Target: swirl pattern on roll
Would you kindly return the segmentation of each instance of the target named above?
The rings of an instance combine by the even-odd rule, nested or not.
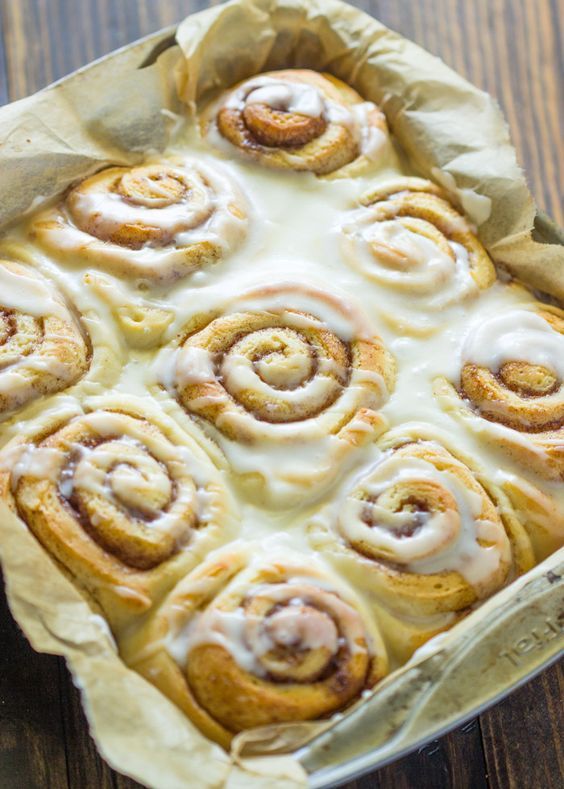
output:
[[[142,612],[151,605],[156,595],[193,564],[194,558],[205,543],[228,538],[229,500],[215,470],[199,448],[172,425],[160,420],[155,409],[147,410],[132,397],[129,409],[122,399],[121,406],[103,407],[104,401],[94,410],[51,425],[42,426],[35,440],[16,438],[1,454],[0,486],[5,499],[49,552],[94,595],[111,621],[118,621],[123,608],[127,613]]]
[[[14,261],[0,260],[0,392],[0,416],[8,413],[43,395],[62,391],[78,381],[87,371],[90,361],[90,347],[77,318],[54,287],[38,273],[30,268]]]
[[[330,508],[312,521],[311,533],[314,544],[355,573],[355,578],[392,612],[405,617],[428,617],[453,612],[460,612],[497,591],[514,575],[530,568],[534,562],[531,546],[527,536],[499,491],[484,481],[464,463],[437,442],[427,440],[409,441],[402,440],[385,449],[373,464],[361,470],[346,487],[343,493]]]
[[[179,583],[148,623],[120,645],[126,662],[165,692],[205,734],[227,748],[234,734],[253,727],[283,722],[313,720],[339,712],[387,673],[386,652],[377,628],[349,587],[310,558],[287,551],[283,557],[261,552],[260,546],[239,544],[218,554]]]
[[[266,438],[282,441],[300,439],[338,432],[354,418],[370,420],[369,411],[376,410],[383,404],[393,386],[395,366],[392,358],[363,316],[331,293],[292,283],[283,283],[247,292],[230,303],[224,313],[185,338],[178,349],[175,377],[177,397],[186,410],[204,417],[228,437],[251,443]]]
[[[335,295],[295,283],[281,283],[244,293],[223,306],[217,317],[206,315],[188,335],[183,334],[161,380],[167,381],[181,407],[190,415],[197,416],[219,442],[234,454],[237,447],[259,447],[265,460],[253,476],[262,476],[268,485],[285,474],[289,489],[301,488],[301,494],[319,489],[317,485],[339,472],[339,463],[349,453],[381,432],[386,424],[378,412],[394,385],[395,363],[365,315]],[[313,457],[307,454],[307,445],[318,447]],[[295,458],[296,447],[300,447],[304,457]]]
[[[389,182],[372,191],[361,200],[364,207],[354,211],[342,227],[344,255],[347,261],[365,276],[378,284],[410,295],[423,301],[423,306],[439,309],[490,286],[495,280],[494,267],[487,253],[472,231],[466,219],[452,207],[445,192],[432,182],[417,178],[404,178]]]
[[[31,227],[32,236],[57,255],[93,265],[125,277],[160,283],[172,282],[194,270],[223,258],[236,248],[246,234],[248,222],[248,205],[239,188],[218,165],[211,167],[189,158],[176,156],[172,158],[152,160],[138,167],[110,167],[86,179],[70,190],[61,206],[38,215]]]
[[[384,116],[373,103],[364,101],[353,89],[331,75],[296,69],[271,72],[246,80],[228,94],[213,111],[211,120],[204,114],[204,133],[209,133],[210,125],[223,138],[231,143],[244,155],[268,167],[301,171],[311,171],[319,175],[332,173],[354,161],[376,159],[386,139],[387,129]]]
[[[518,307],[490,318],[471,328],[462,350],[460,380],[452,383],[443,379],[437,381],[435,389],[442,405],[464,419],[471,427],[505,447],[517,461],[528,464],[548,479],[564,480],[564,312],[555,307],[537,304],[536,308]]]

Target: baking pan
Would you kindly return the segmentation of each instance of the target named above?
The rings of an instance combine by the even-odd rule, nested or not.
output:
[[[556,660],[562,651],[564,619],[564,552],[560,550],[489,600],[451,631],[432,640],[416,654],[408,664],[384,680],[372,696],[340,716],[330,727],[324,722],[313,728],[305,728],[300,739],[299,727],[291,734],[300,747],[295,755],[308,774],[311,787],[332,786],[379,767],[457,727],[502,698]],[[113,86],[139,84],[137,75],[181,57],[172,26],[124,47],[87,66],[31,97],[0,109],[0,139],[4,164],[0,193],[0,226],[6,225],[30,208],[38,192],[45,198],[62,191],[70,182],[110,161],[126,164],[140,159],[143,145],[160,147],[166,138],[166,118],[159,117],[146,124],[141,116],[150,108],[153,97],[173,113],[180,109],[170,86],[163,90],[157,70],[151,83],[155,92],[137,118],[112,117],[104,119],[106,134],[116,131],[114,151],[96,148],[95,136],[96,124],[104,110],[104,100],[99,94],[101,78],[111,73]],[[66,655],[78,685],[85,688],[86,710],[101,752],[114,767],[141,780],[150,780],[122,756],[123,748],[115,748],[97,723],[99,698],[93,701],[73,650],[65,646],[64,639],[46,633],[39,608],[27,604],[14,539],[13,520],[6,516],[0,532],[0,555],[3,560],[8,596],[15,617],[37,650]],[[44,147],[35,126],[28,139],[14,138],[12,132],[25,126],[26,118],[40,107],[56,113],[61,94],[68,95],[67,86],[76,86],[76,96],[94,90],[88,105],[84,101],[82,121],[91,139],[77,139],[72,147],[66,141],[56,156],[49,141]],[[534,239],[548,245],[564,245],[564,234],[545,214],[536,213]],[[284,748],[264,745],[261,752],[272,754]],[[45,169],[52,173],[46,190]],[[61,589],[70,583],[61,578]]]

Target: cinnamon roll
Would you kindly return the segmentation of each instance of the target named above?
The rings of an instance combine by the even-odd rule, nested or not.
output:
[[[461,301],[492,285],[495,280],[495,269],[487,253],[474,234],[466,219],[451,205],[445,192],[432,182],[417,178],[402,178],[387,183],[365,195],[361,201],[363,207],[353,211],[340,228],[344,258],[353,267],[368,279],[408,299],[411,310],[437,312]],[[390,318],[397,327],[405,329],[408,322],[399,318],[396,311]]]
[[[395,437],[393,432],[382,439],[381,453],[373,463],[362,468],[348,483],[333,504],[313,518],[309,529],[313,545],[366,589],[385,617],[381,623],[396,652],[403,661],[429,637],[449,626],[473,604],[490,596],[512,578],[533,566],[534,558],[530,541],[503,494],[485,481],[468,466],[435,441]]]
[[[88,370],[91,353],[88,340],[76,316],[55,287],[36,271],[31,268],[10,260],[0,260],[0,416],[4,416],[43,395],[62,391],[78,381]]]
[[[229,539],[233,513],[230,498],[217,471],[200,448],[153,406],[137,398],[92,398],[83,413],[76,410],[73,416],[54,422],[47,416],[34,433],[14,439],[0,452],[0,495],[24,522],[37,539],[99,605],[110,622],[118,628],[127,618],[144,612],[211,547]]]
[[[161,380],[168,383],[182,409],[203,421],[234,462],[234,470],[242,473],[238,447],[253,447],[247,463],[261,462],[248,472],[252,483],[265,487],[276,479],[284,490],[280,497],[287,504],[293,492],[299,499],[338,473],[339,463],[356,448],[384,430],[384,422],[378,411],[392,389],[395,375],[395,362],[363,314],[334,295],[294,283],[283,283],[250,291],[224,305],[219,314],[205,316],[187,333],[182,334],[172,360],[165,354],[166,365],[161,365]],[[266,498],[275,501],[278,494],[272,487]]]
[[[88,178],[72,188],[61,205],[38,215],[31,225],[31,235],[57,256],[105,269],[124,277],[159,283],[169,283],[198,268],[218,260],[231,252],[245,236],[248,222],[248,206],[238,187],[219,166],[210,167],[192,159],[177,156],[172,158],[153,160],[136,167],[110,167]]]
[[[291,69],[265,73],[244,81],[226,95],[203,116],[204,133],[227,140],[241,153],[267,167],[300,171],[310,171],[320,175],[332,173],[354,162],[355,173],[373,159],[377,159],[387,138],[387,128],[384,116],[374,103],[364,101],[354,90],[333,76],[308,70]]]
[[[538,303],[530,307],[522,306],[498,314],[471,328],[461,352],[460,380],[450,381],[442,378],[435,381],[435,392],[442,406],[487,440],[504,447],[515,460],[530,467],[548,479],[564,480],[564,312],[558,308]]]
[[[284,722],[312,720],[333,715],[359,697],[363,691],[374,686],[387,672],[387,656],[378,630],[352,591],[314,560],[291,552],[263,553],[260,544],[239,544],[219,552],[180,582],[143,628],[121,642],[119,650],[127,663],[159,688],[209,737],[227,748],[236,733],[250,728]]]

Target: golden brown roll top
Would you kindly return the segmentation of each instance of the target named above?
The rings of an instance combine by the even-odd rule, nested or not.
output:
[[[543,476],[555,480],[564,480],[564,313],[557,308],[539,303],[531,308],[527,305],[518,306],[472,326],[463,346],[459,381],[437,380],[435,388],[441,404],[482,435],[508,449],[514,459],[527,464]]]
[[[528,480],[518,475],[505,472],[501,474],[501,486],[511,501],[515,513],[530,537],[538,563],[564,546],[564,509],[556,496],[550,496],[550,492],[544,491]]]
[[[313,519],[310,529],[313,544],[367,590],[376,605],[385,608],[386,634],[404,659],[427,638],[452,623],[452,618],[444,615],[462,613],[476,602],[490,596],[516,575],[534,566],[534,559],[530,541],[504,495],[438,443],[426,440],[394,439],[389,447],[388,436],[381,438],[385,449],[372,464],[361,469],[351,480],[333,505]],[[405,644],[400,642],[405,628],[407,632]]]
[[[291,487],[337,474],[339,461],[354,448],[367,441],[383,429],[383,421],[378,412],[394,385],[395,363],[366,318],[354,308],[331,293],[293,283],[282,283],[245,293],[226,304],[217,317],[204,316],[189,333],[181,336],[174,358],[162,375],[185,411],[202,419],[220,441],[256,449],[256,455],[263,457],[265,477],[280,475],[283,464],[290,469],[286,482]],[[316,444],[318,453],[307,455],[307,447]],[[303,449],[303,464],[298,452],[297,447]],[[307,469],[308,458],[314,462]]]
[[[0,417],[43,395],[62,391],[78,381],[88,369],[91,353],[88,339],[77,318],[53,285],[36,271],[17,262],[0,259]]]
[[[168,586],[195,563],[204,549],[228,538],[232,515],[230,500],[218,475],[202,450],[151,406],[133,398],[93,401],[93,410],[41,426],[34,438],[17,438],[0,453],[2,495],[47,550],[101,605],[109,621],[119,626],[123,616],[144,612]]]
[[[432,182],[417,178],[401,178],[386,183],[366,195],[361,201],[364,207],[352,211],[341,225],[343,255],[346,262],[378,286],[397,292],[406,302],[410,310],[437,312],[477,294],[492,285],[495,280],[495,271],[492,262],[467,221],[449,202],[446,193]]]
[[[204,133],[209,132],[210,126],[246,156],[268,167],[313,172],[317,174],[333,173],[354,161],[360,165],[378,157],[386,138],[386,120],[374,103],[366,102],[351,88],[331,75],[296,69],[269,72],[244,81],[221,100],[219,105],[203,116]]]
[[[215,553],[207,562],[181,581],[147,623],[121,643],[120,650],[125,660],[176,703],[207,736],[227,747],[235,733],[261,725],[326,718],[347,706],[387,673],[387,657],[377,629],[352,591],[316,561],[288,550],[265,553],[260,544],[236,544],[232,548]]]
[[[248,206],[239,188],[219,166],[210,167],[191,158],[178,157],[154,160],[137,167],[110,167],[86,179],[71,189],[62,205],[39,215],[31,225],[32,236],[58,256],[106,269],[119,275],[159,283],[169,283],[197,268],[221,259],[233,251],[245,236],[248,222]]]

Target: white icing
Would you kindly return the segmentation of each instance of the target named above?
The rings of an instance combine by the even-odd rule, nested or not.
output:
[[[109,439],[93,447],[76,443],[62,449],[25,444],[9,447],[0,454],[0,470],[11,472],[11,487],[15,490],[21,478],[45,479],[56,485],[64,498],[85,494],[111,502],[120,510],[133,513],[144,512],[149,518],[146,523],[150,529],[169,534],[178,539],[184,539],[189,524],[187,514],[193,511],[196,522],[202,525],[216,519],[217,498],[204,467],[197,460],[187,447],[172,444],[161,434],[149,435],[133,420],[125,418],[123,414],[105,411],[97,411],[81,417],[81,423],[90,426],[101,439]],[[66,469],[70,455],[77,456],[75,467],[70,471]]]
[[[0,264],[0,305],[6,309],[13,310],[22,314],[38,318],[50,316],[57,317],[62,320],[68,320],[68,311],[57,296],[53,286],[36,273],[22,268],[16,271]]]
[[[283,279],[346,295],[344,300],[357,302],[398,362],[396,386],[380,410],[392,427],[411,423],[418,434],[424,426],[439,442],[443,438],[462,453],[478,459],[487,478],[493,479],[500,469],[517,474],[527,473],[506,453],[497,448],[495,438],[503,436],[529,443],[528,438],[494,422],[485,424],[495,439],[487,444],[444,411],[431,390],[437,376],[456,382],[460,369],[461,350],[470,326],[481,326],[494,316],[516,310],[521,316],[534,301],[530,293],[498,283],[475,299],[446,304],[440,312],[440,327],[418,294],[407,288],[399,296],[387,288],[369,287],[365,275],[345,264],[335,229],[350,218],[350,210],[361,194],[408,171],[390,148],[370,178],[324,180],[307,173],[273,172],[233,157],[233,149],[226,143],[213,151],[209,142],[200,140],[195,130],[188,127],[166,154],[192,157],[213,169],[220,169],[243,187],[253,205],[256,220],[244,246],[237,248],[222,264],[204,269],[163,292],[157,288],[149,293],[176,316],[162,342],[172,341],[190,320],[201,313],[217,314],[218,308],[233,303],[232,312],[241,293],[268,286]],[[346,462],[332,463],[330,449],[340,442],[334,435],[300,443],[262,441],[251,448],[225,439],[221,444],[231,471],[230,482],[240,494],[238,475],[259,476],[273,491],[273,498],[283,510],[267,508],[258,492],[242,500],[238,535],[244,540],[275,538],[277,551],[286,557],[290,548],[307,550],[303,524],[310,509],[312,485],[327,475],[328,484],[318,487],[319,502],[334,500],[337,485],[351,471],[374,461],[369,448],[359,450]],[[183,366],[172,347],[158,355],[158,371],[153,351],[132,350],[114,390],[120,395],[148,396],[158,378],[172,392],[176,373],[201,380],[210,375],[205,352],[198,363],[193,356]],[[364,332],[360,325],[351,330],[348,318],[322,313],[301,297],[282,295],[277,308],[302,310],[315,316],[343,338]],[[423,339],[390,327],[383,313],[402,314],[416,316],[420,327],[438,329]],[[76,296],[84,292],[83,271],[56,260],[60,275]],[[32,455],[25,460],[36,475],[50,478],[56,465],[56,455]],[[539,488],[553,499],[560,512],[564,511],[564,485],[536,478]],[[190,468],[198,488],[196,496],[199,507],[211,506],[202,475],[198,478]],[[60,402],[48,401],[42,415],[47,419],[60,419]],[[124,283],[127,293],[143,302],[133,284]],[[12,435],[30,427],[20,422],[11,427]],[[151,255],[155,250],[130,251],[132,257]],[[46,267],[54,267],[55,254],[43,258]],[[104,311],[106,300],[97,295],[96,307]],[[371,433],[366,423],[355,423],[355,429]],[[457,559],[443,554],[442,561],[455,566]],[[23,238],[22,228],[15,228],[14,237]],[[109,309],[103,313],[108,325],[111,320]],[[16,463],[13,456],[1,464]],[[474,528],[488,530],[478,523]]]
[[[57,482],[60,472],[62,460],[62,453],[57,449],[45,447],[37,447],[33,445],[21,444],[7,448],[0,453],[0,471],[10,473],[12,490],[16,489],[21,477],[49,480],[51,482]]]
[[[36,397],[46,379],[48,383],[47,388],[53,388],[53,378],[62,389],[65,383],[75,382],[78,373],[70,363],[59,358],[61,345],[80,345],[83,340],[75,320],[55,288],[35,271],[18,266],[15,270],[0,262],[0,307],[13,313],[13,333],[8,330],[10,317],[6,316],[6,324],[1,328],[6,332],[0,345],[0,395],[6,396],[5,412]],[[57,331],[59,321],[64,322],[67,329],[73,328],[76,336],[64,335]]]
[[[274,286],[268,286],[262,289],[237,296],[228,303],[227,312],[236,312],[240,309],[254,311],[271,311],[277,313],[286,325],[296,329],[327,328],[343,340],[351,341],[355,338],[368,338],[374,334],[374,328],[354,303],[354,299],[341,298],[329,289],[322,291],[304,285],[299,280],[295,282],[278,280]],[[285,269],[282,261],[281,268]]]
[[[440,471],[430,462],[421,458],[400,457],[392,453],[381,458],[372,469],[363,471],[339,506],[338,528],[344,538],[354,544],[365,543],[383,559],[404,565],[407,570],[424,574],[457,571],[474,587],[479,588],[498,568],[502,558],[508,558],[509,546],[503,527],[480,518],[482,499],[480,494],[467,488],[455,475],[447,470]],[[406,485],[407,491],[422,482],[445,491],[453,498],[454,508],[443,511],[414,513],[404,510],[395,512],[381,505],[377,499],[392,487]],[[405,528],[414,529],[413,533],[405,534]],[[360,489],[364,498],[356,496]],[[369,523],[365,519],[365,513],[370,517]],[[489,543],[481,546],[480,540]]]
[[[366,207],[351,213],[338,230],[344,234],[343,251],[352,264],[370,279],[381,285],[400,290],[402,295],[409,294],[409,306],[420,312],[440,311],[446,307],[478,293],[478,289],[471,275],[467,249],[455,242],[448,242],[453,256],[448,255],[429,238],[406,227],[400,219],[375,221],[375,207]],[[400,304],[399,308],[409,320],[414,320],[405,306]]]
[[[88,190],[77,193],[73,201],[76,212],[79,216],[91,217],[98,232],[108,233],[116,230],[125,224],[132,224],[142,221],[146,224],[166,231],[174,237],[180,232],[189,230],[202,224],[210,215],[214,208],[212,196],[203,183],[191,178],[189,195],[178,202],[162,207],[155,207],[130,203],[119,193],[107,191],[107,185],[101,180]],[[157,192],[158,184],[151,182],[152,193]],[[174,167],[172,172],[183,175],[184,171]]]
[[[353,122],[353,118],[350,112],[345,107],[326,98],[316,86],[303,83],[286,81],[268,77],[258,77],[246,82],[233,92],[224,105],[231,109],[242,111],[247,104],[260,103],[268,105],[273,109],[314,117],[322,117],[327,121],[351,126]]]
[[[491,215],[492,203],[490,198],[485,195],[480,194],[469,188],[458,188],[455,179],[452,174],[441,170],[434,166],[431,170],[431,175],[435,181],[445,187],[448,192],[457,197],[464,211],[473,221],[478,227],[487,221]]]
[[[175,382],[180,386],[209,382],[215,380],[215,374],[212,356],[207,349],[191,345],[187,345],[178,352],[176,359],[168,361],[164,355],[160,373],[164,384],[169,388],[174,388]]]
[[[366,649],[368,637],[358,613],[353,607],[339,597],[330,583],[316,577],[291,577],[284,583],[248,585],[243,572],[243,579],[234,581],[205,611],[195,613],[184,626],[170,633],[166,641],[166,649],[180,666],[185,666],[192,650],[201,645],[215,644],[227,650],[242,669],[264,678],[272,667],[284,672],[285,658],[270,654],[280,647],[294,648],[298,654],[320,649],[324,651],[327,662],[345,643],[351,654]],[[266,616],[259,616],[243,606],[222,608],[222,600],[228,592],[246,601],[247,606],[255,597],[268,602],[268,611],[277,606],[277,610]]]
[[[388,143],[389,139],[385,131],[375,125],[371,120],[370,116],[378,111],[375,105],[371,102],[364,102],[351,106],[351,113],[354,119],[360,150],[362,154],[372,161],[376,161],[381,157],[383,150]]]
[[[470,330],[462,349],[462,362],[470,362],[497,372],[506,362],[519,361],[541,366],[555,373],[559,380],[564,380],[564,336],[552,328],[549,323],[540,316],[531,311],[522,309],[507,311],[489,318],[486,322],[474,325]]]
[[[269,84],[262,83],[262,86],[252,88],[241,103],[239,96],[234,98],[228,102],[227,106],[240,108],[241,104],[246,105],[256,103],[266,104],[273,109],[314,117],[321,117],[325,111],[323,98],[318,90],[314,87],[306,84],[277,82],[273,81]]]

